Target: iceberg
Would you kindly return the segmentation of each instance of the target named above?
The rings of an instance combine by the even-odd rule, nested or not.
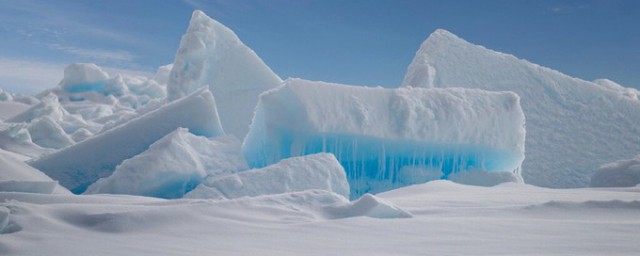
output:
[[[353,199],[367,192],[376,193],[399,187],[447,177],[453,173],[480,170],[492,172],[510,172],[519,178],[519,170],[524,157],[525,119],[516,94],[509,92],[492,92],[463,88],[440,89],[408,88],[388,89],[350,86],[297,79],[287,79],[282,86],[261,95],[251,127],[243,145],[243,151],[250,167],[263,167],[285,158],[321,152],[332,152],[345,169],[351,189]]]
[[[209,178],[185,197],[190,198],[223,199],[233,199],[247,196],[252,197],[264,195],[278,194],[311,190],[324,190],[349,198],[349,185],[346,178],[344,169],[332,154],[324,153],[310,155],[284,159],[277,163],[261,169],[256,169],[219,177],[213,176]]]
[[[148,196],[164,198],[180,198],[200,184],[208,176],[214,177],[229,174],[249,169],[242,154],[240,141],[231,135],[217,137],[210,139],[206,137],[196,136],[190,133],[184,128],[179,128],[151,145],[148,150],[125,161],[117,167],[111,176],[99,179],[96,183],[89,186],[85,194],[107,193],[114,194],[124,194]]]
[[[205,15],[202,11],[195,10],[193,14],[186,34],[182,37],[168,81],[167,90],[169,100],[176,100],[202,87],[208,87],[216,98],[221,121],[224,129],[228,134],[232,134],[242,140],[246,134],[259,96],[262,92],[277,87],[282,81],[256,54],[255,52],[242,43],[232,30]]]
[[[601,165],[623,158],[631,158],[640,152],[640,104],[635,90],[627,90],[608,81],[598,81],[594,83],[571,77],[554,70],[537,65],[510,55],[497,52],[469,43],[447,31],[441,29],[436,31],[423,43],[409,67],[402,86],[431,88],[462,87],[498,91],[511,90],[520,96],[522,107],[527,119],[526,147],[527,155],[522,167],[522,175],[526,183],[540,186],[560,188],[579,187],[589,186],[590,178]]]
[[[61,184],[76,193],[82,193],[86,187],[100,178],[108,176],[114,171],[117,165],[130,158],[145,151],[151,144],[180,127],[187,128],[192,134],[209,137],[213,137],[225,134],[220,125],[213,96],[207,89],[201,89],[182,99],[175,101],[112,129],[82,141],[78,143],[29,162],[33,166],[53,178],[59,180]]]

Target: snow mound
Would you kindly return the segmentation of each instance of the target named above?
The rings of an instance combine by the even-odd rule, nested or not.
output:
[[[452,173],[467,170],[485,170],[491,172],[516,172],[515,177],[524,158],[524,116],[520,107],[518,95],[508,92],[490,92],[474,89],[433,89],[411,88],[390,89],[359,87],[292,79],[287,79],[283,86],[265,93],[261,96],[251,128],[243,144],[243,151],[251,167],[262,167],[288,157],[323,152],[332,152],[345,168],[351,189],[351,196],[355,198],[367,192],[375,193],[402,186],[425,182],[431,179],[447,178]]]
[[[52,150],[41,147],[34,143],[28,130],[28,124],[24,123],[6,123],[0,122],[0,149],[2,149],[12,153],[21,160],[27,160],[31,158],[39,156]]]
[[[410,218],[412,215],[387,201],[367,193],[355,201],[341,205],[328,206],[325,210],[330,218],[344,218],[360,216],[364,216],[383,219],[390,218]]]
[[[100,178],[108,176],[115,170],[116,166],[123,161],[143,152],[153,143],[180,127],[187,128],[193,134],[202,136],[213,137],[224,134],[220,125],[213,96],[207,89],[202,89],[180,100],[173,102],[110,130],[30,162],[31,165],[55,179],[59,180],[62,185],[70,189],[75,193],[82,193],[86,187]]]
[[[595,173],[591,179],[591,187],[632,187],[640,184],[640,155],[632,159],[618,161],[606,164],[600,167],[600,169]]]
[[[49,194],[53,193],[70,194],[66,189],[59,186],[58,183],[40,171],[11,156],[10,153],[0,149],[0,192],[19,192],[40,193]]]
[[[526,142],[527,156],[522,167],[522,175],[526,183],[541,186],[562,188],[589,186],[589,179],[600,165],[625,157],[632,157],[640,151],[640,125],[640,101],[624,95],[617,89],[570,77],[559,72],[517,58],[511,55],[496,52],[467,42],[444,30],[437,30],[423,43],[409,67],[402,86],[425,87],[464,87],[498,91],[509,90],[518,94],[527,120],[527,137]]]
[[[321,153],[312,155],[289,158],[261,169],[256,169],[220,177],[212,176],[185,197],[190,198],[229,199],[248,196],[253,197],[263,195],[276,194],[316,189],[326,190],[349,198],[349,187],[344,170],[333,154]]]
[[[167,88],[169,100],[174,100],[185,96],[199,88],[208,86],[217,101],[220,117],[224,130],[241,139],[246,135],[259,94],[269,89],[277,87],[282,81],[256,54],[255,52],[242,43],[233,31],[207,16],[203,12],[196,10],[193,14],[186,34],[182,37],[169,78]]]
[[[199,184],[207,176],[217,176],[249,169],[241,151],[241,143],[233,136],[222,136],[211,139],[205,137],[192,135],[187,129],[179,128],[151,145],[148,150],[125,161],[117,167],[111,176],[102,178],[87,188],[86,194],[106,193],[139,195],[166,198],[180,198]]]

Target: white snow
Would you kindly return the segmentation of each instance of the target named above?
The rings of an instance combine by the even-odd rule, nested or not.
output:
[[[241,139],[246,135],[260,93],[278,86],[282,80],[257,56],[255,52],[242,43],[233,31],[209,17],[197,9],[193,14],[186,34],[183,36],[172,67],[167,87],[169,100],[173,100],[183,97],[199,88],[208,86],[217,101],[221,121],[224,129],[228,134],[232,134]]]
[[[527,120],[526,157],[522,167],[522,175],[526,183],[542,186],[562,188],[588,186],[590,178],[600,165],[620,159],[631,158],[640,152],[640,125],[640,101],[624,94],[619,86],[612,86],[618,89],[570,77],[559,72],[527,62],[510,55],[499,53],[467,42],[444,30],[436,30],[422,45],[409,67],[403,83],[404,86],[426,87],[463,87],[502,91],[512,91],[518,94]]]
[[[64,188],[58,185],[58,183],[40,171],[26,164],[20,160],[13,157],[11,153],[0,149],[0,191],[7,192],[19,192],[42,193],[50,194],[53,193],[70,194],[70,192]]]
[[[0,212],[9,212],[8,221],[1,236],[0,251],[3,255],[60,255],[79,254],[102,255],[122,254],[147,255],[419,255],[636,255],[638,247],[639,211],[638,188],[594,189],[548,189],[513,183],[489,188],[461,185],[446,181],[433,181],[425,184],[407,187],[374,196],[366,195],[360,201],[351,203],[339,195],[319,190],[218,201],[204,200],[166,200],[139,197],[110,195],[56,196],[20,193],[0,193]],[[404,213],[410,214],[411,218],[381,219],[372,217],[408,217]]]
[[[640,154],[634,158],[625,160],[621,160],[606,164],[600,167],[598,171],[593,176],[591,179],[591,187],[631,187],[640,184]]]
[[[344,169],[332,154],[321,153],[312,155],[289,158],[261,169],[256,169],[220,177],[212,176],[185,197],[190,198],[229,199],[248,196],[253,197],[263,195],[277,194],[317,189],[329,191],[349,198],[349,185],[346,178]]]
[[[212,137],[224,134],[217,115],[215,102],[211,93],[206,88],[193,93],[189,96],[171,103],[103,133],[30,162],[30,164],[55,179],[75,193],[82,193],[86,187],[100,178],[109,176],[121,162],[145,151],[151,144],[180,127],[188,128],[191,133],[203,136]]]
[[[190,133],[184,128],[179,128],[153,143],[146,151],[131,158],[118,165],[112,175],[101,179],[89,186],[85,194],[105,193],[139,195],[166,198],[180,198],[199,184],[208,176],[214,177],[246,170],[248,166],[241,152],[241,142],[231,135],[218,137],[210,139],[206,137],[196,136]]]
[[[243,144],[243,150],[250,166],[261,167],[288,157],[321,152],[332,152],[344,167],[351,187],[351,196],[355,198],[367,192],[379,192],[402,186],[425,182],[424,177],[445,178],[452,173],[469,170],[483,170],[493,172],[516,172],[514,177],[519,177],[518,171],[524,158],[524,116],[520,107],[518,95],[508,92],[490,92],[474,89],[434,89],[412,88],[387,89],[350,86],[297,79],[287,79],[283,86],[265,93],[261,96],[250,131]],[[417,175],[415,170],[401,169],[406,166],[420,167],[426,173],[435,171],[438,175],[427,174]]]

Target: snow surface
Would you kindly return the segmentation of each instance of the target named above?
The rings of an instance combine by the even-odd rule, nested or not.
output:
[[[208,86],[217,101],[221,122],[225,131],[241,139],[247,134],[249,125],[260,94],[265,91],[277,87],[283,81],[257,56],[255,52],[242,43],[233,31],[209,17],[201,11],[195,10],[193,14],[188,28],[180,43],[170,75],[167,88],[169,100],[174,100],[185,96],[199,88]]]
[[[593,176],[591,179],[591,187],[632,187],[640,184],[640,155],[632,159],[622,160],[617,161],[603,165]]]
[[[220,125],[213,96],[207,89],[202,89],[180,100],[173,102],[110,130],[63,149],[41,157],[29,163],[56,180],[75,193],[82,193],[86,187],[100,178],[108,176],[114,171],[117,165],[128,159],[145,151],[151,144],[180,127],[188,128],[191,133],[202,136],[213,137],[224,134]]]
[[[107,255],[120,254],[145,255],[430,255],[637,255],[640,203],[638,199],[639,188],[593,189],[548,189],[512,183],[489,188],[461,185],[446,181],[435,181],[425,184],[407,187],[374,196],[365,196],[358,202],[350,202],[336,194],[318,190],[221,201],[201,200],[166,200],[143,197],[108,195],[44,195],[21,193],[0,193],[0,221],[3,213],[9,212],[0,243],[1,255]]]
[[[333,154],[323,153],[284,159],[277,163],[261,169],[256,169],[224,176],[211,176],[193,191],[186,195],[187,198],[224,199],[230,199],[248,196],[253,197],[263,195],[278,194],[316,189],[329,191],[340,195],[349,198],[349,185],[343,168]]]
[[[512,91],[518,94],[527,120],[526,157],[522,167],[522,175],[526,183],[542,186],[560,188],[588,186],[590,178],[600,165],[620,159],[630,158],[640,153],[640,102],[618,86],[606,86],[570,77],[559,72],[527,62],[510,55],[496,52],[467,42],[444,30],[437,30],[422,44],[408,70],[403,82],[403,86],[428,87],[464,87],[503,91]]]
[[[434,179],[446,178],[452,173],[464,171],[515,172],[515,177],[519,177],[518,171],[524,158],[524,116],[520,107],[518,95],[508,92],[490,92],[474,89],[435,89],[409,88],[391,89],[358,87],[288,78],[283,86],[265,93],[260,98],[250,132],[243,143],[243,151],[251,167],[262,167],[288,157],[321,152],[332,152],[344,167],[351,187],[351,195],[354,199],[367,192],[375,193],[402,186],[425,182]],[[410,170],[402,167],[418,167]]]
[[[242,154],[240,141],[231,135],[218,137],[210,139],[206,137],[196,136],[190,133],[184,128],[179,128],[152,144],[146,151],[131,158],[118,165],[112,175],[101,179],[89,186],[85,194],[105,193],[139,195],[166,198],[179,198],[196,187],[208,176],[215,177],[249,169],[247,164]]]

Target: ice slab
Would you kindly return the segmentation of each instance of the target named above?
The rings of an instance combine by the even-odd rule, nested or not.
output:
[[[30,162],[30,164],[55,179],[59,180],[62,185],[70,189],[75,193],[82,193],[86,187],[100,178],[108,176],[115,170],[116,166],[123,161],[143,152],[154,142],[180,127],[187,128],[193,134],[210,137],[214,137],[224,134],[220,125],[213,96],[207,89],[202,89],[180,100],[175,101],[160,108],[98,135]]]
[[[350,185],[352,198],[368,192],[379,192],[406,185],[425,182],[431,179],[447,178],[450,174],[464,170],[483,170],[493,172],[517,172],[524,157],[524,119],[518,96],[510,92],[491,92],[474,89],[434,89],[412,88],[389,89],[360,87],[292,79],[288,79],[283,86],[265,93],[261,96],[250,131],[243,144],[243,151],[251,167],[262,167],[285,158],[321,152],[332,152],[345,168]]]
[[[522,167],[522,175],[526,183],[541,186],[561,188],[588,186],[590,178],[601,165],[620,159],[631,158],[640,152],[640,104],[635,90],[627,90],[608,81],[601,81],[594,83],[571,77],[554,70],[537,65],[510,55],[493,51],[478,45],[474,45],[444,30],[437,30],[423,43],[409,67],[403,83],[404,86],[424,87],[462,87],[501,91],[508,90],[518,94],[527,120],[527,137],[526,142],[527,156]]]
[[[224,129],[228,134],[232,134],[241,139],[246,135],[259,95],[265,91],[278,86],[282,81],[256,54],[255,52],[242,43],[233,31],[209,17],[201,11],[195,10],[186,33],[182,38],[169,78],[167,88],[169,101],[183,97],[199,88],[208,86],[216,98],[221,121]]]
[[[0,192],[18,192],[41,193],[49,194],[53,193],[64,194],[70,194],[70,192],[64,188],[58,185],[58,183],[40,171],[26,164],[20,160],[15,158],[8,152],[0,149]]]
[[[196,187],[208,176],[218,176],[247,170],[248,166],[242,154],[240,141],[231,135],[210,138],[192,135],[186,128],[179,128],[151,145],[148,150],[125,161],[117,167],[111,176],[99,179],[96,183],[89,186],[85,194],[105,193],[139,195],[166,198],[179,198]]]
[[[185,197],[190,198],[230,199],[248,196],[253,197],[263,195],[277,194],[317,189],[329,191],[349,198],[349,186],[343,168],[332,154],[321,153],[284,159],[279,162],[261,169],[256,169],[219,177],[214,176],[208,179]]]

